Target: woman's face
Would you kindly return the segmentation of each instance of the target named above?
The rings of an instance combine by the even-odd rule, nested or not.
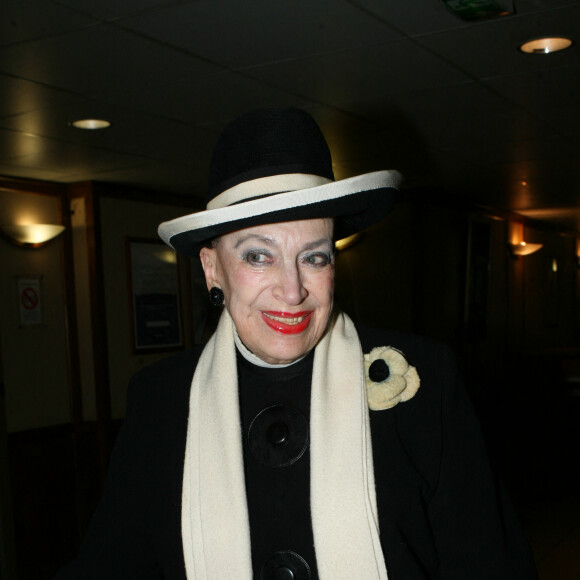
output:
[[[334,283],[333,222],[329,219],[312,219],[250,227],[222,236],[215,248],[202,248],[200,255],[208,288],[215,286],[222,288],[225,296],[225,305],[235,324],[241,340],[249,350],[267,363],[280,364],[293,361],[309,352],[320,340],[325,330],[332,310]]]

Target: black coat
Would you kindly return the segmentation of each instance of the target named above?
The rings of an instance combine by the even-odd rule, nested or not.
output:
[[[414,336],[356,326],[365,354],[377,346],[392,346],[402,351],[421,376],[421,387],[414,398],[391,409],[370,412],[381,541],[390,580],[530,580],[537,578],[530,552],[511,507],[490,466],[479,426],[457,372],[454,358],[445,347]],[[78,559],[62,570],[57,579],[79,579],[185,579],[181,537],[181,492],[191,380],[201,351],[200,347],[164,360],[136,374],[130,385],[126,419],[114,450],[103,496],[85,537]]]

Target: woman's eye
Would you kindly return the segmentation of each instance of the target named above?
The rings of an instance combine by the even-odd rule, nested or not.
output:
[[[252,251],[246,253],[244,257],[245,261],[251,264],[260,265],[268,263],[269,259],[268,255],[262,252]]]
[[[320,267],[328,265],[331,261],[330,255],[320,252],[322,253],[317,253],[306,256],[304,260],[307,264]]]

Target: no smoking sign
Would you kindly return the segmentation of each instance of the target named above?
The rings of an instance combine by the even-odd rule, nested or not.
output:
[[[18,290],[20,317],[20,324],[24,326],[41,324],[42,320],[41,303],[40,278],[18,278]]]

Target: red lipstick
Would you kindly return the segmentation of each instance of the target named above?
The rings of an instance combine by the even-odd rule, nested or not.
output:
[[[264,321],[270,328],[277,332],[284,334],[298,334],[306,330],[310,322],[313,311],[303,311],[294,313],[269,311],[262,311],[261,314]],[[280,319],[287,319],[287,323],[286,321]]]

